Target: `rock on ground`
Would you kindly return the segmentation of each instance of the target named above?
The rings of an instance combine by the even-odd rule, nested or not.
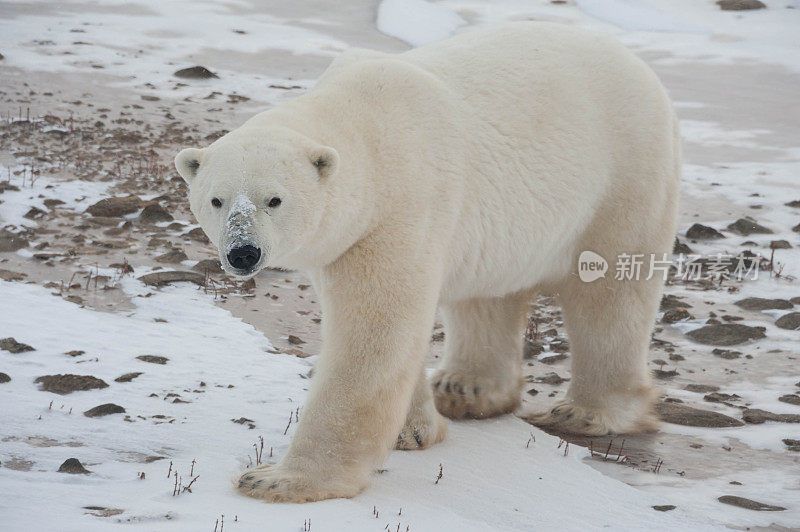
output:
[[[101,200],[87,208],[86,212],[95,217],[121,217],[138,211],[142,205],[142,200],[137,196],[128,196],[126,197],[114,197]]]
[[[741,421],[723,414],[711,411],[699,409],[676,403],[661,402],[656,404],[655,409],[661,420],[670,423],[687,426],[714,428],[736,427],[745,425]]]
[[[742,497],[729,495],[718,497],[719,502],[751,510],[760,511],[783,511],[787,509],[783,507],[770,505]]]
[[[112,414],[123,413],[127,411],[121,406],[117,405],[113,403],[106,403],[92,408],[84,412],[84,416],[89,417],[100,417]]]
[[[77,458],[69,458],[59,467],[58,472],[73,474],[87,474],[92,473],[85,468]]]
[[[756,297],[750,297],[735,302],[735,305],[746,310],[756,311],[776,309],[790,309],[794,307],[790,301],[783,299],[772,299]]]
[[[42,384],[41,390],[63,395],[78,391],[107,388],[109,385],[102,380],[93,376],[85,375],[63,374],[40,376],[33,382]]]
[[[775,325],[780,328],[790,330],[795,330],[800,329],[800,312],[792,312],[782,316],[776,320]]]
[[[760,424],[769,421],[788,423],[800,423],[800,414],[777,414],[759,409],[745,409],[743,412],[743,419],[746,423],[753,424]]]
[[[35,349],[31,346],[17,341],[12,337],[0,339],[0,349],[5,350],[13,354],[17,354],[25,352],[34,351]]]
[[[187,271],[172,271],[168,272],[156,272],[144,275],[137,279],[150,286],[159,286],[175,282],[191,282],[201,286],[205,285],[205,277],[202,273]]]
[[[764,327],[753,327],[740,324],[717,324],[705,326],[687,333],[687,335],[695,341],[702,344],[711,345],[727,346],[740,344],[752,339],[760,339],[766,337]]]

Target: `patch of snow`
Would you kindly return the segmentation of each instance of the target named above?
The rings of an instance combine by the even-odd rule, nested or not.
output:
[[[666,13],[658,8],[636,0],[575,0],[578,7],[589,15],[611,23],[623,29],[631,31],[646,31],[692,33],[709,33],[708,29],[688,22],[678,17]]]
[[[25,178],[13,173],[22,169],[22,167],[7,168],[0,165],[0,180],[7,181],[18,187],[19,191],[7,190],[1,195],[3,202],[0,206],[0,227],[7,226],[18,229],[26,227],[38,227],[36,221],[24,217],[29,210],[34,207],[46,212],[50,209],[43,204],[46,199],[56,199],[65,202],[59,208],[81,212],[94,203],[107,196],[107,189],[113,184],[108,182],[83,181],[78,179],[66,180],[42,175],[32,179],[30,172],[25,172]]]
[[[12,336],[37,350],[16,355],[0,352],[10,382],[0,385],[0,450],[2,463],[15,459],[32,462],[30,472],[0,467],[0,509],[6,529],[106,530],[141,522],[159,530],[210,530],[223,513],[226,530],[298,530],[311,518],[314,530],[349,530],[390,527],[419,531],[452,529],[468,531],[552,528],[573,529],[712,528],[709,523],[723,520],[719,510],[698,522],[680,511],[666,514],[652,510],[651,505],[670,503],[661,495],[639,491],[599,473],[582,461],[587,451],[572,446],[567,457],[556,439],[511,416],[490,420],[453,423],[447,441],[423,452],[394,452],[370,488],[355,498],[300,505],[264,503],[238,494],[230,481],[254,459],[253,445],[264,438],[264,461],[273,462],[285,452],[293,433],[294,422],[283,435],[289,418],[303,404],[310,361],[268,353],[272,346],[262,334],[213,304],[213,299],[188,283],[155,290],[125,276],[119,283],[135,304],[135,310],[124,314],[98,312],[69,303],[36,285],[0,281],[0,337]],[[58,373],[94,375],[111,385],[107,388],[62,396],[37,390],[33,380],[40,375]],[[124,407],[127,413],[88,419],[81,412],[109,401]],[[191,491],[173,497],[174,477],[166,478],[170,465],[188,485],[193,459],[196,479]],[[68,475],[55,471],[70,456],[79,459],[92,475]],[[124,513],[109,517],[92,516],[86,506],[122,509]],[[135,358],[143,353],[168,357],[167,365],[148,364]],[[116,383],[114,378],[136,370],[144,373],[129,383]],[[250,418],[257,428],[231,422],[241,417]],[[79,349],[87,354],[73,358],[63,352]],[[441,463],[444,477],[434,483]],[[173,393],[188,402],[175,404]],[[149,455],[164,459],[147,463]]]
[[[382,0],[378,8],[377,21],[377,27],[382,33],[402,40],[414,46],[423,46],[449,37],[460,27],[467,23],[464,19],[448,7],[423,0]]]

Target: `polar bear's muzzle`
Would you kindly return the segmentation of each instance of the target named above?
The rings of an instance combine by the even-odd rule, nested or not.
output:
[[[228,262],[235,270],[245,272],[245,275],[253,272],[262,255],[261,249],[253,245],[248,244],[231,249],[226,256]]]

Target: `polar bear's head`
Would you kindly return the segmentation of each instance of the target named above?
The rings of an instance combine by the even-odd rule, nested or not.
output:
[[[291,130],[243,128],[230,133],[204,149],[189,148],[181,151],[174,160],[179,173],[189,185],[190,207],[205,233],[218,248],[221,263],[226,271],[239,277],[250,277],[264,267],[303,268],[302,257],[310,255],[304,249],[313,245],[323,214],[326,181],[334,178],[339,164],[339,156],[335,149],[321,145]]]

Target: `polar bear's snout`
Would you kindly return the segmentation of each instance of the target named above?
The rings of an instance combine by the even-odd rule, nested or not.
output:
[[[244,245],[242,246],[233,248],[228,253],[226,258],[231,266],[238,270],[246,272],[251,272],[261,257],[261,250],[253,245]]]

